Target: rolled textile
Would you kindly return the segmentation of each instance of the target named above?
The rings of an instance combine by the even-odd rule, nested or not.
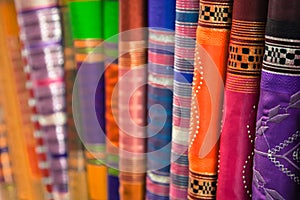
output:
[[[65,77],[66,92],[66,96],[67,124],[67,132],[68,140],[67,144],[68,152],[68,172],[69,180],[68,185],[69,187],[70,199],[75,200],[88,200],[87,179],[85,167],[84,149],[76,129],[74,122],[72,110],[72,95],[77,95],[78,91],[73,91],[73,88],[77,70],[74,53],[72,36],[69,12],[69,8],[67,4],[67,0],[60,0],[60,9],[62,18],[63,32],[64,61]]]
[[[300,111],[299,109],[300,95],[300,25],[299,16],[300,2],[295,0],[269,0],[268,14],[265,39],[265,54],[263,60],[263,66],[260,87],[260,94],[257,117],[253,170],[253,179],[252,188],[253,192],[252,199],[300,199],[300,169],[299,160],[300,130]]]
[[[108,170],[108,199],[113,200],[119,200],[119,180],[118,176],[119,174],[118,167],[119,155],[118,157],[119,137],[119,131],[117,123],[118,103],[118,96],[113,97],[113,93],[117,91],[118,73],[118,42],[119,20],[119,1],[115,0],[104,0],[104,33],[104,43],[105,65],[105,103],[106,137],[106,146]]]
[[[147,43],[147,35],[143,29],[138,29],[147,26],[146,20],[147,12],[146,2],[142,0],[120,0],[119,27],[119,57],[118,74],[119,78],[118,91],[118,112],[119,134],[119,166],[120,172],[119,176],[120,186],[120,200],[134,199],[141,200],[145,198],[145,185],[146,157],[144,154],[146,150],[146,139],[145,141],[146,132],[145,128],[146,122],[146,87],[144,83],[141,87],[140,83],[146,80],[147,69],[144,65],[147,61],[146,53]]]
[[[223,97],[223,91],[226,67],[228,53],[227,53],[231,23],[232,13],[232,1],[222,0],[218,1],[200,0],[199,14],[199,18],[197,30],[197,36],[195,58],[195,65],[193,81],[191,111],[191,121],[189,153],[189,180],[188,199],[214,199],[216,195],[218,155],[219,147],[219,137],[221,124]]]
[[[21,31],[20,37],[24,44],[23,55],[27,62],[25,69],[28,74],[28,81],[27,86],[32,90],[32,98],[29,104],[34,107],[35,115],[31,117],[36,122],[35,135],[39,141],[39,145],[37,151],[40,157],[39,166],[43,171],[44,181],[48,193],[46,198],[51,199],[68,199],[68,185],[67,162],[66,131],[66,111],[65,92],[63,58],[61,20],[57,1],[50,0],[48,1],[41,1],[37,0],[31,1],[23,1],[15,0],[18,16],[18,20]]]
[[[190,121],[190,110],[192,87],[192,82],[194,67],[194,60],[196,33],[199,10],[199,0],[176,0],[175,41],[174,71],[173,92],[173,117],[172,140],[170,179],[170,199],[186,199],[187,195],[188,181],[188,144]]]
[[[0,8],[1,42],[0,59],[2,72],[0,76],[1,82],[2,100],[2,104],[4,112],[4,119],[6,123],[6,130],[9,152],[11,160],[11,167],[16,188],[15,195],[18,199],[42,199],[44,194],[43,191],[41,179],[41,172],[38,167],[37,158],[37,154],[35,153],[36,145],[33,132],[33,124],[30,119],[32,113],[28,104],[29,96],[29,91],[25,88],[26,77],[23,68],[23,64],[21,53],[21,45],[19,39],[19,32],[15,7],[14,2],[9,0],[0,2]],[[8,169],[5,173],[9,173]]]
[[[95,48],[100,45],[103,40],[103,1],[99,0],[86,0],[84,1],[69,1],[68,5],[70,10],[71,21],[72,29],[73,43],[75,50],[75,57],[78,70],[77,76],[78,82],[74,89],[78,90],[78,100],[79,104],[73,101],[74,106],[80,108],[72,115],[80,115],[80,131],[79,133],[86,148],[86,162],[89,198],[94,199],[107,199],[107,168],[104,164],[105,158],[105,103],[104,99],[105,95],[104,84],[104,66],[103,51],[102,47]]]
[[[174,47],[175,12],[175,0],[148,0],[148,24],[149,28],[148,51],[148,96],[147,100],[149,113],[148,117],[147,138],[147,184],[146,188],[147,190],[146,199],[169,199],[170,161],[172,126],[172,95],[173,83]]]
[[[217,199],[251,199],[252,169],[255,129],[255,122],[259,93],[259,88],[261,69],[264,50],[264,43],[265,25],[267,13],[268,0],[260,0],[246,1],[234,1],[233,6],[233,12],[232,25],[229,49],[229,55],[227,67],[227,73],[225,91],[223,126],[220,141],[219,176],[218,176]],[[233,161],[232,155],[236,155]]]

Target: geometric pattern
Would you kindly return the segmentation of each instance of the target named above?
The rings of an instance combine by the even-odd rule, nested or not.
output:
[[[266,44],[265,52],[264,61],[266,61],[283,65],[287,65],[285,64],[291,65],[300,66],[300,50],[298,49],[293,49],[281,47],[276,47]]]
[[[217,180],[217,175],[211,175],[197,174],[190,171],[189,190],[189,199],[202,198],[207,199],[214,198],[216,194]]]
[[[254,70],[255,72],[259,72],[261,68],[262,59],[264,52],[264,47],[262,46],[246,46],[236,45],[231,43],[229,49],[229,53],[228,66],[229,68],[233,68],[236,70],[242,70],[240,71],[249,70]]]
[[[221,22],[230,22],[231,20],[231,16],[232,14],[228,11],[230,11],[228,7],[221,7],[204,5],[200,5],[200,9],[201,9],[200,13],[200,18],[206,21]]]
[[[209,194],[215,195],[216,189],[216,182],[209,182],[203,181],[200,185],[198,180],[192,180],[192,182],[190,182],[190,186],[193,191],[193,192],[197,194],[198,193],[205,195],[211,195]]]
[[[300,74],[300,41],[298,40],[292,40],[272,37],[270,36],[266,36],[265,51],[265,53],[263,61],[263,68],[273,71],[278,72],[285,72],[289,74]]]
[[[202,25],[213,27],[224,28],[230,28],[232,19],[232,2],[229,1],[222,4],[213,4],[212,2],[202,0],[204,1],[200,1],[199,19],[198,23]]]

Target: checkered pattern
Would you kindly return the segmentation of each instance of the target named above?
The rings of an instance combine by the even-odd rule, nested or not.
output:
[[[203,181],[195,180],[197,179],[192,179],[190,183],[190,191],[191,189],[193,193],[201,195],[216,195],[216,181],[207,180]]]
[[[229,50],[229,58],[228,63],[229,67],[245,69],[260,69],[262,60],[263,48],[261,47],[243,47],[241,48],[235,45],[230,45]]]
[[[277,47],[266,44],[265,48],[265,52],[264,61],[278,64],[285,65],[291,65],[300,66],[300,50],[298,49],[294,49],[279,47]]]
[[[216,6],[204,5],[200,5],[200,19],[205,21],[222,22],[230,22],[231,20],[232,14],[231,9],[227,6]]]

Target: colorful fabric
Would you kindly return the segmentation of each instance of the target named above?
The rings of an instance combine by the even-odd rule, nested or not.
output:
[[[170,199],[186,199],[187,195],[188,181],[188,144],[190,121],[190,110],[192,87],[192,82],[194,67],[194,58],[195,46],[196,32],[199,10],[199,0],[176,0],[175,41],[175,51],[173,91],[173,118],[172,139],[171,162],[170,193]]]
[[[70,199],[75,200],[88,200],[87,182],[85,166],[83,146],[78,135],[75,125],[73,116],[72,107],[72,96],[77,95],[78,91],[73,91],[74,82],[76,77],[76,65],[73,46],[72,34],[71,29],[69,8],[67,4],[67,0],[61,0],[60,3],[60,9],[62,14],[63,36],[64,58],[65,79],[66,91],[66,100],[67,122],[67,134],[68,140],[67,144],[68,152],[68,187],[69,191]]]
[[[172,95],[173,83],[174,47],[174,42],[175,0],[165,0],[161,1],[153,0],[148,0],[148,18],[149,34],[148,67],[148,97],[147,101],[148,105],[148,113],[147,142],[148,151],[147,158],[147,190],[146,199],[169,199],[170,166],[169,164],[170,160],[172,125]],[[157,105],[163,106],[159,108]]]
[[[119,200],[119,180],[118,176],[119,174],[118,167],[119,155],[118,157],[119,137],[119,131],[117,123],[118,101],[117,95],[113,96],[113,95],[117,88],[116,85],[118,81],[118,60],[114,60],[118,57],[118,32],[119,22],[118,24],[119,16],[119,2],[116,0],[104,0],[104,36],[105,70],[105,106],[106,133],[107,139],[106,146],[108,170],[108,198],[111,200]]]
[[[49,1],[25,1],[16,1],[17,8],[18,12],[19,24],[21,28],[21,38],[24,44],[24,53],[27,63],[26,70],[29,76],[29,85],[32,91],[32,97],[31,104],[35,110],[36,127],[35,134],[40,142],[37,150],[40,157],[39,167],[43,170],[44,180],[48,193],[46,198],[63,199],[68,197],[67,157],[66,138],[66,123],[65,87],[63,77],[64,77],[62,39],[60,15],[57,2]]]
[[[1,1],[0,6],[1,42],[1,50],[0,56],[2,74],[1,81],[3,103],[4,113],[4,119],[6,123],[7,131],[7,139],[10,157],[11,156],[13,175],[16,185],[17,195],[13,195],[21,199],[38,199],[43,198],[43,193],[41,179],[41,173],[38,167],[37,159],[37,155],[35,154],[36,144],[33,134],[33,125],[30,119],[32,113],[28,103],[29,97],[29,93],[26,88],[26,77],[23,69],[23,65],[21,53],[21,45],[19,39],[19,32],[17,20],[17,16],[13,1]]]
[[[267,12],[268,0],[255,0],[250,4],[245,1],[234,1],[233,8],[233,14],[231,34],[230,40],[225,91],[225,99],[223,123],[222,131],[220,139],[220,147],[219,170],[217,193],[217,199],[251,199],[252,169],[255,129],[255,122],[259,92],[260,75],[264,50],[264,42],[265,24]],[[235,159],[232,159],[232,155],[235,155]]]
[[[252,199],[300,199],[300,170],[299,159],[300,129],[300,111],[299,109],[300,95],[300,25],[299,16],[300,2],[296,0],[269,0],[268,15],[265,40],[265,51],[260,87],[260,95],[257,118],[253,170],[253,182],[252,186],[253,192]]]
[[[232,13],[232,1],[218,1],[200,0],[198,28],[197,29],[197,36],[195,58],[195,65],[193,81],[191,111],[191,125],[189,155],[189,180],[188,199],[214,199],[216,195],[217,176],[217,172],[219,144],[220,125],[222,113],[223,93],[223,87],[226,69],[227,55]]]
[[[78,90],[78,98],[77,103],[73,102],[77,110],[73,111],[73,115],[78,117],[79,112],[80,114],[80,121],[76,125],[82,140],[86,148],[86,160],[87,176],[89,192],[89,198],[94,199],[107,199],[107,169],[104,164],[105,158],[105,122],[104,118],[105,114],[104,83],[104,78],[103,74],[104,70],[103,48],[95,48],[100,45],[103,39],[103,20],[102,16],[103,12],[103,2],[99,0],[88,1],[70,1],[69,4],[72,28],[73,43],[75,50],[75,57],[78,70],[77,77],[78,81],[75,85],[76,90]]]
[[[57,1],[37,1],[16,1],[18,13],[19,25],[21,28],[21,38],[24,44],[24,53],[27,63],[26,70],[29,76],[29,85],[32,91],[32,97],[31,104],[35,110],[36,127],[35,134],[39,139],[40,142],[37,150],[41,157],[39,165],[43,171],[45,179],[44,180],[48,191],[47,198],[61,199],[68,198],[67,156],[66,139],[66,116],[65,91],[63,61],[62,37],[60,15]]]
[[[146,26],[147,12],[146,2],[142,0],[122,0],[120,3],[120,18],[119,32],[122,33],[119,37],[119,61],[118,74],[119,78],[118,89],[118,103],[119,143],[119,166],[120,172],[119,176],[120,182],[120,200],[133,199],[142,200],[145,196],[145,185],[146,157],[144,154],[146,151],[146,139],[145,141],[146,132],[145,128],[146,122],[146,87],[143,83],[147,76],[147,68],[143,65],[147,62],[146,53],[147,34],[144,30],[138,29]],[[128,71],[126,78],[122,78]],[[135,28],[138,30],[127,31]],[[128,31],[125,34],[121,32]]]

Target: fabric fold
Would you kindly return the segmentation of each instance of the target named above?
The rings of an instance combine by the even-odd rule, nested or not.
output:
[[[192,89],[192,81],[194,69],[194,56],[196,40],[196,33],[199,11],[199,0],[176,0],[175,41],[174,69],[173,92],[173,113],[172,141],[170,174],[170,199],[186,199],[187,195],[188,181],[188,143],[190,123],[190,109]]]
[[[255,122],[259,93],[259,86],[264,48],[265,23],[267,15],[268,0],[258,0],[256,1],[234,1],[233,6],[233,14],[232,25],[229,48],[229,56],[227,66],[227,73],[225,89],[224,111],[222,132],[220,139],[219,171],[217,193],[217,199],[251,199],[252,169],[255,129]],[[235,159],[232,159],[232,155],[235,155]]]
[[[140,0],[120,0],[119,27],[119,54],[118,77],[118,113],[119,135],[119,167],[120,173],[119,175],[120,185],[120,200],[133,199],[141,200],[145,198],[145,193],[146,151],[146,129],[145,131],[147,109],[146,98],[147,100],[145,82],[147,75],[147,69],[145,65],[147,62],[147,32],[143,29],[147,24],[147,10],[146,1]]]
[[[191,110],[191,122],[189,152],[189,178],[188,199],[213,199],[216,197],[219,139],[221,123],[225,73],[228,54],[227,50],[228,46],[232,15],[232,1],[227,1],[223,0],[219,1],[200,0],[199,15],[197,34],[195,57]]]
[[[253,171],[253,179],[252,188],[253,192],[252,199],[300,199],[300,180],[299,150],[300,140],[300,112],[299,108],[300,94],[300,25],[299,16],[300,2],[295,0],[290,0],[286,1],[280,0],[269,0],[268,14],[265,38],[265,52],[263,60],[263,66],[260,87],[260,95],[257,114]]]
[[[147,144],[147,190],[146,199],[169,199],[170,171],[170,157],[171,147],[172,125],[172,111],[174,66],[174,44],[175,40],[174,36],[175,22],[175,0],[164,0],[160,1],[154,0],[148,0],[148,23],[149,27],[148,52],[148,96],[147,100],[148,108]]]

